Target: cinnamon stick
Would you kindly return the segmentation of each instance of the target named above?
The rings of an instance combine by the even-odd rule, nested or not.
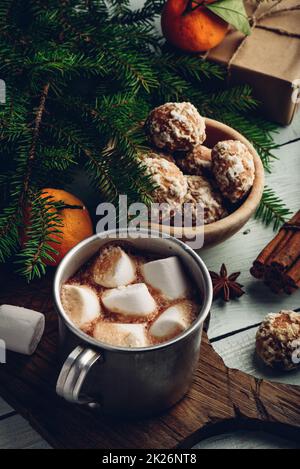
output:
[[[265,282],[270,288],[273,292],[278,293],[282,292],[284,288],[284,282],[282,276],[278,271],[274,270],[271,266],[267,266],[265,271],[264,280]]]
[[[293,289],[296,289],[300,287],[300,255],[299,253],[299,257],[296,261],[287,271],[284,276],[284,281],[287,286]]]
[[[291,219],[290,221],[283,225],[278,234],[268,244],[261,252],[253,263],[253,265],[250,271],[253,276],[257,278],[262,278],[267,285],[271,288],[271,290],[277,293],[284,291],[289,294],[293,293],[296,289],[300,288],[300,209]]]
[[[287,244],[290,240],[293,235],[293,231],[285,228],[285,226],[283,226],[275,237],[268,244],[261,252],[253,263],[253,265],[250,271],[252,275],[256,278],[262,278],[264,277],[266,265],[270,263],[273,259],[276,252],[281,252],[285,248]],[[292,218],[288,223],[293,225],[299,223],[300,223],[300,209]]]
[[[289,268],[292,264],[293,265],[299,256],[300,250],[300,230],[292,234],[289,241],[287,246],[283,248],[274,256],[271,264],[277,270],[282,272]]]
[[[256,278],[263,278],[268,261],[276,249],[280,248],[285,243],[287,236],[286,230],[280,230],[276,237],[269,242],[268,244],[262,251],[254,262],[252,267],[250,270],[251,274]]]

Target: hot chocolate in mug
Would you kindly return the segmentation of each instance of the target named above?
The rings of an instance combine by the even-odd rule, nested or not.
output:
[[[54,299],[59,318],[60,351],[63,364],[58,378],[56,390],[58,394],[70,402],[97,407],[105,414],[121,417],[138,417],[155,415],[174,405],[186,394],[190,386],[199,357],[203,324],[210,310],[212,299],[212,286],[209,272],[200,257],[187,245],[175,238],[144,230],[120,230],[101,233],[87,239],[76,246],[64,257],[57,270],[54,281]],[[107,244],[119,240],[124,241],[136,249],[147,254],[165,258],[171,256],[177,256],[198,290],[201,301],[196,319],[190,327],[175,337],[162,343],[140,348],[115,346],[100,342],[77,328],[65,312],[61,300],[61,287],[72,276],[96,253]]]

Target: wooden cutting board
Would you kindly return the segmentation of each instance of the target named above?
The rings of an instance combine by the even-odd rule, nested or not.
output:
[[[165,414],[155,418],[128,422],[105,418],[98,412],[67,403],[55,394],[55,385],[59,370],[57,355],[58,334],[57,319],[52,302],[52,272],[41,280],[28,285],[2,266],[0,270],[0,303],[7,303],[31,308],[44,313],[46,318],[46,330],[42,341],[32,358],[8,352],[6,364],[0,365],[0,395],[29,421],[32,426],[55,448],[102,448],[107,449],[124,448],[159,448],[190,447],[201,439],[215,434],[242,428],[265,430],[300,441],[300,387],[259,380],[240,371],[227,368],[221,359],[213,349],[204,332],[201,357],[190,392],[182,401]]]

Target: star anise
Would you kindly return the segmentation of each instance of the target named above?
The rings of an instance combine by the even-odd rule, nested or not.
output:
[[[210,275],[212,280],[213,286],[213,298],[216,299],[222,297],[225,301],[229,301],[230,299],[237,298],[241,296],[245,293],[242,289],[243,285],[235,281],[240,276],[240,272],[235,272],[229,275],[227,273],[227,269],[224,263],[223,263],[220,270],[219,274],[210,270]]]

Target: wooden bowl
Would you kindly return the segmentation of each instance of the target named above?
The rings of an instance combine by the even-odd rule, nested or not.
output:
[[[151,224],[151,228],[171,235],[184,240],[191,239],[196,235],[200,235],[204,232],[204,246],[206,247],[218,244],[226,240],[242,228],[254,213],[258,206],[262,196],[264,185],[264,170],[261,159],[249,141],[238,132],[232,128],[224,124],[214,120],[206,118],[206,132],[207,136],[205,145],[211,148],[218,142],[224,140],[238,140],[244,143],[248,147],[254,158],[255,170],[255,177],[253,186],[247,197],[241,205],[233,212],[224,218],[215,222],[203,226],[182,228],[178,227],[167,227],[163,225]]]

